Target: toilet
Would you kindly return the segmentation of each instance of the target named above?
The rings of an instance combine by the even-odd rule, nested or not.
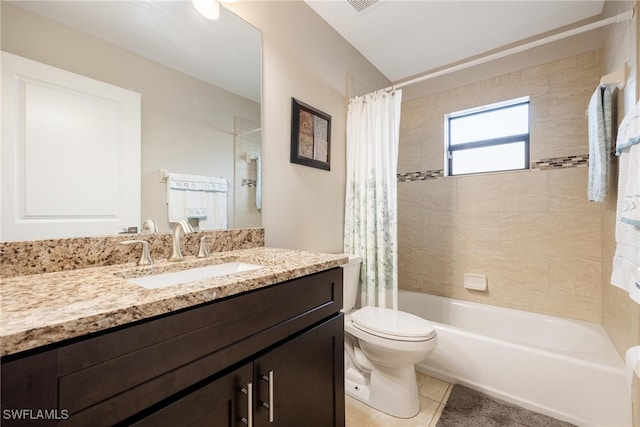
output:
[[[409,418],[418,414],[420,407],[414,364],[426,358],[437,346],[437,337],[434,327],[427,321],[415,315],[392,309],[368,306],[355,310],[358,291],[361,257],[356,255],[349,255],[349,262],[343,266],[343,312],[345,316],[345,390],[347,394],[378,410],[399,418]]]

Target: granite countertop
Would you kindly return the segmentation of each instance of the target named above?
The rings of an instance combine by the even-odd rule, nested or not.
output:
[[[347,257],[339,254],[328,254],[262,247],[215,253],[205,260],[187,256],[183,262],[156,261],[152,266],[137,266],[132,263],[57,272],[13,277],[0,280],[0,357],[136,321],[278,283],[335,267],[347,262]],[[128,282],[128,278],[234,261],[260,264],[263,268],[157,289],[147,289]]]

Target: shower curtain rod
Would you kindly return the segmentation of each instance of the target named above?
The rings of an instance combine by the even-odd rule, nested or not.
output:
[[[615,16],[598,21],[553,35],[498,52],[466,62],[440,70],[422,75],[416,78],[406,81],[391,85],[383,90],[390,91],[423,81],[468,68],[501,58],[552,42],[605,26],[631,19],[635,13],[635,8]]]

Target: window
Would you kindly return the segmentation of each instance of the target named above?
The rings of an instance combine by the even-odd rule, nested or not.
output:
[[[529,98],[527,97],[452,113],[445,116],[445,130],[447,169],[449,176],[484,172],[527,169],[529,165]]]

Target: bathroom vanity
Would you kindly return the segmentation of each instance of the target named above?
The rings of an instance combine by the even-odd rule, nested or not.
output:
[[[44,320],[30,333],[7,330],[7,317],[2,313],[3,351],[1,373],[3,426],[22,425],[100,426],[114,425],[163,426],[199,425],[230,426],[344,426],[343,330],[341,258],[335,255],[310,254],[306,264],[298,259],[301,252],[257,248],[239,253],[256,255],[251,260],[267,266],[262,269],[199,282],[155,291],[136,288],[120,276],[141,267],[104,267],[84,272],[91,277],[102,274],[111,284],[116,299],[138,301],[128,307],[135,321],[122,316],[123,310],[109,310],[102,316],[86,313],[84,323],[70,317],[65,326],[53,325]],[[69,276],[82,275],[82,270],[10,278],[2,282],[2,305],[7,306],[7,292],[27,280],[45,279],[70,283]],[[174,292],[174,309],[166,310],[169,299],[166,292]],[[137,293],[139,297],[116,296],[121,291]],[[286,259],[297,255],[297,265],[286,265]],[[164,312],[149,316],[140,313],[154,313],[153,307]],[[80,324],[94,331],[82,334]],[[82,312],[82,307],[76,306],[69,309]]]

